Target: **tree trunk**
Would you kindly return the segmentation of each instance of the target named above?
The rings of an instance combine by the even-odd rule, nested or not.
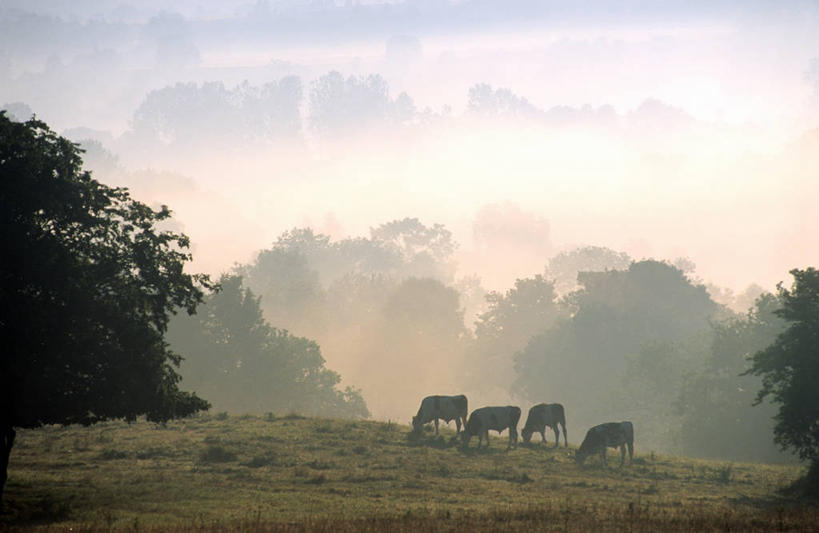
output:
[[[14,429],[11,425],[0,426],[0,505],[2,505],[3,490],[7,479],[7,475],[10,453],[15,439],[16,433]]]

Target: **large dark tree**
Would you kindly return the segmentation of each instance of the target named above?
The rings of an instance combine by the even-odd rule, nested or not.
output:
[[[126,189],[106,187],[83,170],[78,146],[55,134],[42,121],[14,122],[0,112],[0,316],[0,432],[0,492],[4,484],[15,427],[33,428],[46,424],[89,424],[114,417],[132,420],[143,414],[157,422],[207,409],[208,402],[178,389],[179,376],[175,370],[180,358],[169,350],[164,338],[170,314],[181,308],[193,313],[210,283],[206,276],[185,274],[184,265],[191,259],[186,236],[159,230],[156,225],[171,216],[166,206],[157,211],[132,199]]]
[[[757,404],[768,397],[780,407],[775,417],[775,440],[784,448],[796,451],[801,459],[812,462],[810,478],[815,485],[819,480],[819,381],[819,270],[809,268],[804,270],[795,269],[791,271],[794,281],[790,290],[779,284],[778,289],[782,307],[775,313],[787,322],[787,327],[770,346],[754,354],[749,372],[762,377],[762,387],[757,396]]]

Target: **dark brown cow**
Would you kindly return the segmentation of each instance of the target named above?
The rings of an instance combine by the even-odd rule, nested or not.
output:
[[[606,465],[606,452],[607,448],[620,448],[621,456],[621,461],[620,466],[624,465],[626,446],[628,447],[630,465],[633,459],[633,424],[629,421],[600,424],[589,429],[581,445],[576,454],[575,459],[578,464],[582,464],[588,456],[598,453],[601,454],[603,465]]]
[[[454,419],[456,423],[456,436],[461,430],[461,422],[466,425],[468,406],[467,398],[463,395],[449,396],[433,395],[423,399],[417,414],[412,419],[412,423],[414,431],[420,431],[423,425],[434,420],[435,430],[435,435],[438,435],[439,418],[448,423]]]
[[[479,436],[479,441],[478,448],[480,448],[484,437],[489,448],[489,430],[494,430],[500,433],[505,429],[509,428],[509,444],[507,448],[517,447],[517,425],[520,419],[521,411],[519,407],[515,406],[495,406],[491,407],[483,407],[472,412],[461,436],[462,438],[463,447],[467,448],[470,440],[472,436]]]
[[[551,428],[555,434],[555,447],[559,447],[559,438],[560,436],[559,425],[562,425],[564,438],[564,444],[567,448],[567,434],[564,407],[559,403],[549,404],[542,403],[532,407],[529,411],[525,425],[521,432],[522,440],[528,444],[533,433],[540,433],[542,437],[542,442],[546,443],[545,430],[547,426]]]

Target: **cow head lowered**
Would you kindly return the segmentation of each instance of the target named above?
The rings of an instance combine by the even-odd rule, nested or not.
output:
[[[574,458],[577,465],[583,465],[585,461],[593,452],[590,446],[583,446],[587,443],[584,441],[576,452]]]
[[[600,453],[603,465],[606,466],[606,448],[619,448],[621,456],[620,466],[624,464],[626,449],[628,449],[630,463],[633,458],[633,424],[629,421],[622,422],[611,422],[598,425],[589,429],[575,456],[576,463],[581,464],[591,455]]]
[[[524,427],[521,431],[521,435],[522,439],[525,444],[529,444],[533,433],[533,430],[527,427]]]

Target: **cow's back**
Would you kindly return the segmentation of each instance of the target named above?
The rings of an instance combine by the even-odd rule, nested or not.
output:
[[[544,403],[540,403],[530,408],[527,417],[523,430],[531,430],[532,432],[539,431],[543,426],[547,424],[548,409],[548,405]]]
[[[466,395],[459,395],[451,397],[455,411],[464,421],[466,421],[468,412],[468,401]]]
[[[490,430],[501,431],[507,428],[516,428],[520,418],[521,412],[520,408],[516,406],[494,407],[482,407],[472,412],[467,423],[467,430],[473,435],[482,430]]]
[[[555,403],[553,404],[549,404],[553,424],[561,423],[565,428],[566,423],[565,412],[563,405],[559,403]]]
[[[424,398],[418,412],[418,417],[425,422],[436,418],[453,419],[459,416],[466,420],[467,406],[467,398],[463,395],[450,396],[442,395],[432,395]]]
[[[629,421],[624,421],[620,423],[622,434],[623,434],[624,442],[632,446],[633,446],[634,437],[634,433],[633,424]]]
[[[529,410],[524,428],[526,430],[539,431],[546,426],[553,426],[558,423],[565,425],[565,417],[563,405],[558,403],[550,404],[542,403],[534,406]]]

